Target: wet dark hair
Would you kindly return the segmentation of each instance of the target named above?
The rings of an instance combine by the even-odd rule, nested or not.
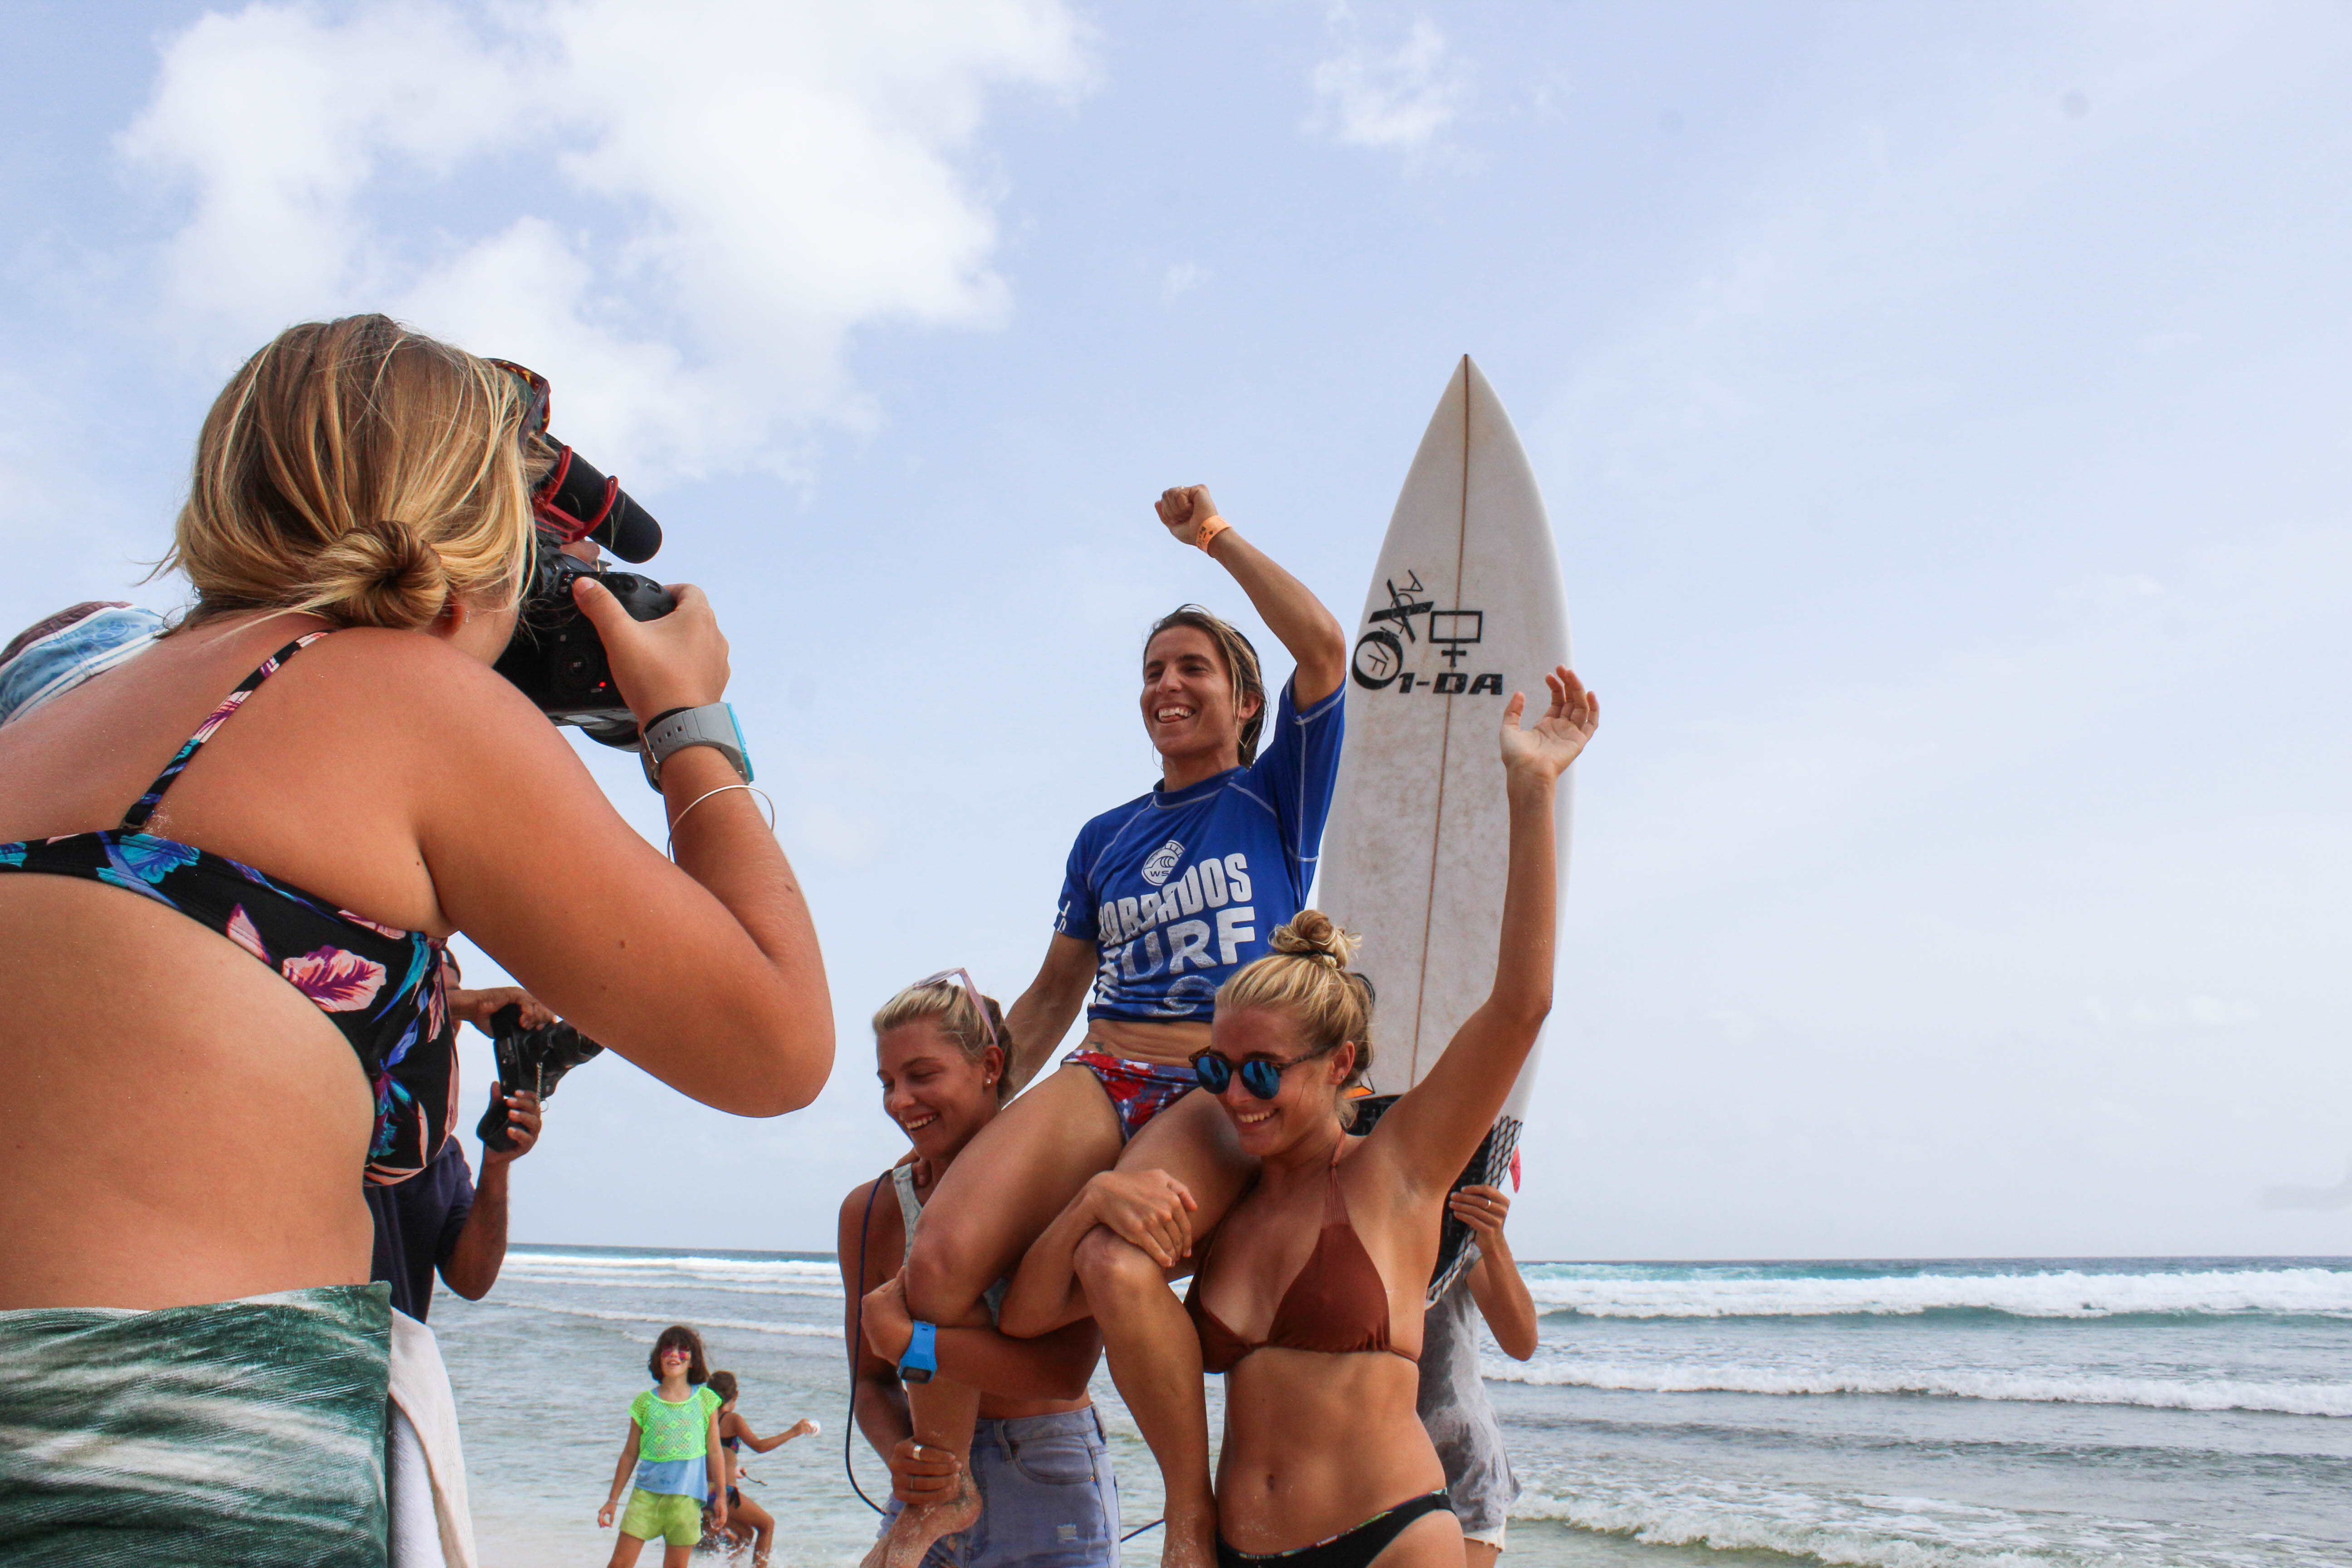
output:
[[[1253,645],[1236,627],[1198,604],[1185,604],[1155,622],[1147,636],[1145,648],[1147,657],[1151,643],[1162,631],[1186,626],[1203,632],[1216,647],[1223,659],[1237,709],[1253,695],[1259,700],[1256,711],[1242,722],[1238,763],[1245,767],[1254,762],[1268,707],[1259,660]]]
[[[720,1399],[722,1403],[735,1400],[739,1395],[739,1386],[734,1373],[723,1369],[710,1373],[707,1384]]]
[[[705,1349],[697,1331],[684,1325],[673,1325],[662,1331],[648,1355],[649,1374],[657,1384],[662,1376],[661,1358],[666,1350],[675,1347],[683,1347],[689,1352],[688,1383],[692,1385],[701,1385],[709,1382]]]

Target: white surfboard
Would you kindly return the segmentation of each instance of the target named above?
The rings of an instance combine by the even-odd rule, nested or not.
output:
[[[1496,734],[1509,693],[1525,691],[1533,714],[1549,702],[1543,675],[1572,658],[1561,572],[1549,520],[1521,443],[1484,375],[1465,355],[1441,398],[1400,493],[1355,634],[1342,759],[1321,856],[1318,906],[1365,940],[1356,965],[1376,984],[1374,1093],[1397,1094],[1417,1084],[1493,984],[1507,869],[1507,805]],[[1541,1057],[1540,1038],[1511,1092],[1494,1142],[1496,1171],[1507,1164]],[[1568,864],[1573,769],[1558,792],[1558,850],[1563,886]]]

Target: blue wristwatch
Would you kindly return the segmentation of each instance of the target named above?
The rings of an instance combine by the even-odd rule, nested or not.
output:
[[[936,1326],[929,1321],[917,1321],[913,1322],[910,1340],[898,1368],[901,1380],[911,1383],[929,1383],[939,1369],[936,1355]]]

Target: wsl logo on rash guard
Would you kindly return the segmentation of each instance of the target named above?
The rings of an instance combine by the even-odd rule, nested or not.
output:
[[[1139,870],[1143,879],[1156,888],[1163,885],[1181,861],[1184,852],[1184,846],[1179,841],[1171,839],[1147,859]]]

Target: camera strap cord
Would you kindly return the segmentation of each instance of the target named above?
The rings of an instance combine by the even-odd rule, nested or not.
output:
[[[852,1341],[848,1346],[849,1372],[849,1406],[844,1425],[844,1469],[856,1495],[878,1514],[887,1510],[865,1494],[855,1475],[853,1441],[856,1434],[857,1364],[860,1348],[863,1344],[862,1318],[866,1252],[866,1239],[872,1207],[886,1177],[877,1178],[871,1187],[861,1220],[857,1267],[853,1288],[856,1292]]]
[[[866,1239],[873,1205],[884,1182],[889,1179],[887,1173],[873,1183],[861,1219],[857,1269],[855,1278],[858,1291],[849,1357],[850,1387],[848,1410],[844,1424],[844,1469],[856,1494],[877,1514],[887,1511],[865,1493],[855,1474],[853,1440],[856,1433],[856,1366],[859,1348],[862,1344],[863,1284],[866,1276]],[[1164,1519],[1155,1519],[1119,1537],[1122,1545],[1164,1522]]]

